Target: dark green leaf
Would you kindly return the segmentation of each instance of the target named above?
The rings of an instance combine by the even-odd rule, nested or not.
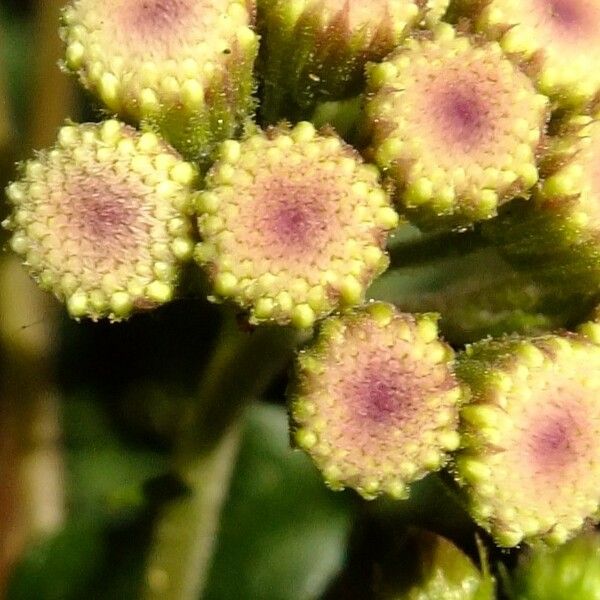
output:
[[[304,454],[289,449],[287,417],[282,408],[257,404],[249,412],[249,420],[233,480],[229,499],[224,509],[219,540],[205,600],[300,600],[319,597],[343,564],[353,511],[349,496],[328,491],[316,470]]]

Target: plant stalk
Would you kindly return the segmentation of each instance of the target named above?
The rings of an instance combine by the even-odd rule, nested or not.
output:
[[[199,387],[199,400],[193,412],[185,417],[174,459],[175,470],[189,489],[188,494],[168,505],[159,519],[147,564],[146,575],[142,597],[146,600],[199,600],[206,585],[217,538],[222,507],[226,498],[243,428],[242,411],[250,400],[260,395],[272,380],[286,365],[298,340],[298,334],[286,328],[263,326],[251,333],[240,330],[232,315],[227,315],[220,338]]]

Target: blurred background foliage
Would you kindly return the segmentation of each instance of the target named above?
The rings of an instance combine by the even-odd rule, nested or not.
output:
[[[258,353],[259,333],[245,351],[271,368],[253,389],[256,395],[238,415],[230,415],[226,404],[239,392],[234,383],[255,373],[218,372],[219,353],[228,352],[227,329],[232,327],[227,311],[199,299],[203,283],[194,272],[185,277],[178,300],[161,309],[117,324],[70,321],[56,301],[39,291],[7,249],[5,233],[0,233],[3,248],[0,264],[0,597],[16,600],[179,598],[203,597],[209,600],[274,600],[404,598],[416,600],[493,598],[493,584],[474,526],[437,474],[413,486],[411,499],[403,503],[359,501],[353,493],[330,493],[307,457],[289,447],[284,398],[290,341]],[[15,176],[15,163],[52,142],[63,119],[88,120],[102,117],[57,65],[63,49],[56,30],[62,0],[0,0],[0,189]],[[187,479],[177,465],[178,436],[204,395],[218,394],[220,413],[207,413],[198,428],[198,445],[206,450],[198,471],[192,464]],[[446,266],[418,281],[408,273],[391,275],[381,281],[376,296],[392,299],[439,286],[439,273],[448,271]],[[159,528],[165,510],[184,526],[171,532]],[[514,552],[492,555],[492,564],[514,565]],[[179,572],[181,587],[171,593],[167,573]],[[157,533],[168,541],[167,551],[154,548]],[[219,422],[222,413],[232,420]],[[1,219],[8,208],[2,202]]]

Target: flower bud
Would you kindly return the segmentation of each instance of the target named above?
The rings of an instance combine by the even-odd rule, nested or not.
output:
[[[424,18],[433,23],[444,13],[448,0],[431,0],[426,4],[416,0],[376,0],[366,3],[361,0],[295,0],[263,0],[259,5],[259,30],[262,37],[260,62],[264,84],[264,98],[261,104],[261,114],[266,122],[274,123],[283,116],[290,118],[308,118],[318,100],[336,100],[358,93],[364,80],[364,66],[368,60],[380,60],[402,40],[411,27]]]
[[[411,549],[416,556],[412,557],[418,565],[419,571],[416,582],[406,591],[397,595],[389,595],[395,600],[492,600],[496,598],[494,580],[489,573],[485,555],[480,545],[481,558],[483,565],[482,571],[475,567],[471,559],[450,541],[438,535],[424,531],[412,533],[407,550]]]
[[[94,94],[112,111],[124,117],[149,123],[163,134],[186,158],[204,161],[208,158],[215,142],[233,136],[239,124],[252,111],[253,65],[258,49],[258,37],[252,29],[255,7],[251,0],[107,0],[73,0],[64,10],[61,34],[67,46],[65,66],[76,74],[83,86]]]
[[[391,304],[372,303],[353,312],[330,318],[324,322],[313,346],[300,352],[296,366],[296,381],[291,393],[291,412],[294,439],[299,446],[308,452],[322,473],[326,483],[333,489],[353,488],[367,500],[383,493],[398,499],[408,497],[408,484],[443,466],[449,453],[458,447],[457,423],[458,409],[463,393],[452,372],[452,349],[438,339],[435,316],[398,313]]]
[[[597,401],[600,390],[600,347],[582,337],[564,334],[527,339],[512,337],[495,340],[489,339],[470,346],[458,358],[456,371],[459,379],[471,387],[473,402],[461,409],[462,450],[456,461],[458,481],[465,486],[473,517],[491,533],[500,546],[514,546],[523,541],[542,540],[550,544],[562,544],[589,519],[595,520],[600,496],[600,406]]]
[[[530,80],[509,61],[496,43],[483,43],[456,34],[448,24],[438,26],[434,37],[409,39],[382,63],[370,65],[368,72],[370,94],[366,106],[365,132],[372,137],[369,153],[395,183],[398,202],[420,226],[463,225],[494,216],[498,206],[516,195],[526,193],[537,181],[536,154],[548,115],[548,100],[536,93]]]
[[[141,133],[113,119],[100,124],[65,125],[60,131],[56,145],[23,165],[21,178],[7,187],[7,196],[14,209],[2,225],[12,231],[11,248],[23,256],[27,267],[39,284],[65,302],[71,315],[77,318],[86,316],[96,319],[107,316],[115,320],[126,317],[135,309],[151,308],[171,299],[179,270],[179,260],[189,258],[193,248],[188,217],[192,195],[190,188],[195,176],[195,169],[153,133]]]
[[[388,266],[385,243],[388,232],[398,224],[398,217],[391,206],[387,193],[380,185],[376,168],[363,164],[357,152],[333,134],[318,134],[310,123],[302,122],[292,129],[283,127],[253,134],[241,142],[227,141],[221,147],[221,155],[207,175],[206,190],[198,197],[199,227],[203,240],[196,249],[196,260],[207,269],[217,299],[229,298],[248,311],[252,322],[270,321],[306,328],[339,306],[351,306],[362,302],[367,285]]]
[[[597,532],[588,532],[577,537],[559,548],[552,549],[541,547],[532,548],[528,553],[524,555],[511,580],[509,598],[516,600],[572,600],[576,599],[595,600],[600,599],[600,539]]]
[[[460,0],[475,13],[476,28],[489,37],[498,41],[506,52],[528,61],[528,66],[539,90],[543,93],[551,96],[558,105],[570,107],[587,102],[600,91],[600,39],[598,35],[600,28],[600,3],[594,0],[488,0],[483,3],[479,0]]]

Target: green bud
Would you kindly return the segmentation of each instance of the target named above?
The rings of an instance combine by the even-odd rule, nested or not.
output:
[[[519,565],[509,581],[509,597],[513,600],[600,600],[600,539],[597,532],[588,532],[573,539],[560,548],[554,549],[539,547],[533,548],[523,556]]]
[[[338,100],[358,93],[364,81],[364,69],[366,62],[380,60],[400,42],[413,25],[424,19],[431,23],[436,21],[445,10],[448,0],[433,0],[426,4],[415,0],[376,0],[366,3],[360,0],[262,0],[259,4],[259,31],[262,36],[260,62],[264,86],[261,113],[265,122],[274,123],[283,116],[296,119],[309,117],[316,102],[323,100]]]
[[[493,600],[495,596],[495,583],[487,569],[487,561],[481,543],[480,550],[483,566],[483,572],[476,567],[469,557],[447,539],[429,532],[419,532],[418,536],[414,534],[417,558],[420,570],[417,583],[412,586],[407,592],[397,596],[390,596],[395,600]]]

